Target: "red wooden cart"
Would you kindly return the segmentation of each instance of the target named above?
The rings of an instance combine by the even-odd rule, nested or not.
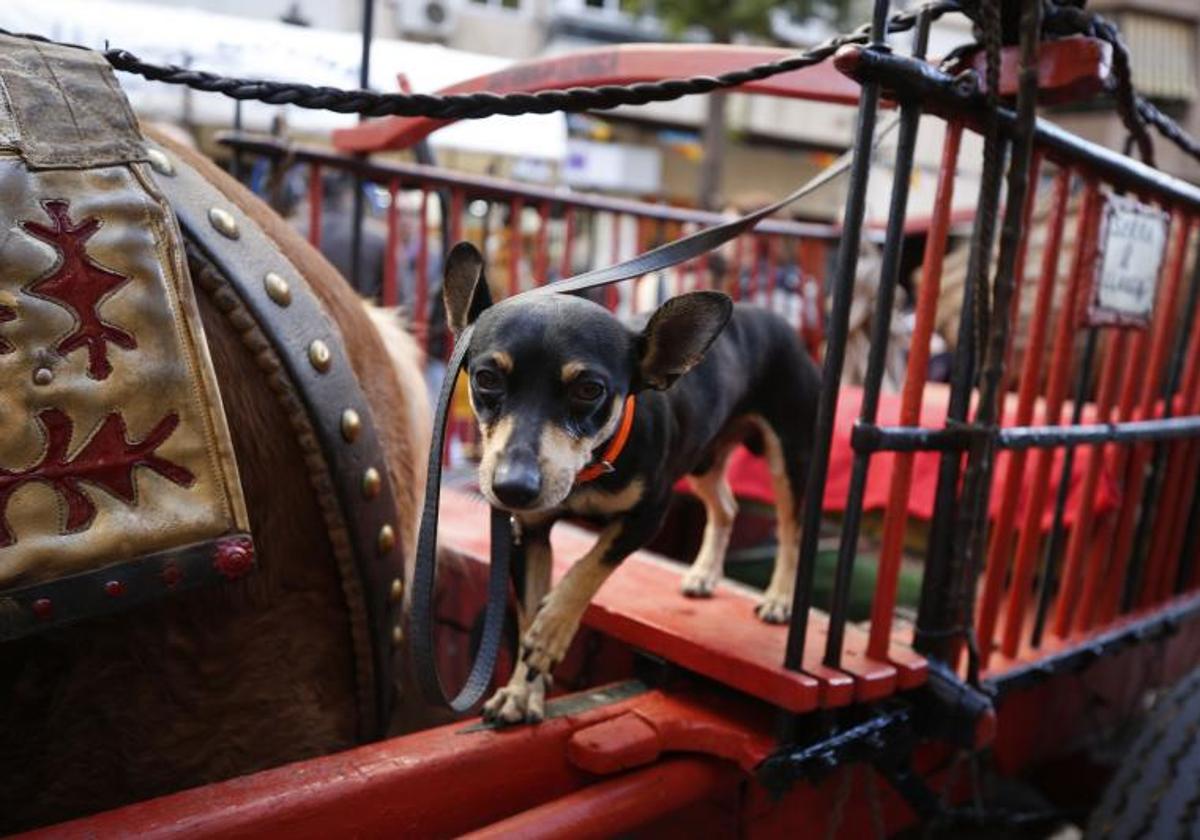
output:
[[[1200,663],[1200,575],[1196,481],[1200,463],[1200,266],[1196,254],[1200,189],[1038,121],[1019,220],[1012,283],[1036,296],[1029,316],[1013,305],[992,314],[1026,338],[1018,355],[1001,346],[999,406],[971,408],[973,341],[959,342],[956,374],[938,402],[925,378],[964,136],[988,130],[975,55],[961,59],[957,74],[873,46],[845,48],[835,61],[745,86],[749,92],[837,103],[861,109],[856,160],[844,228],[772,219],[745,237],[722,276],[698,261],[679,267],[674,288],[717,284],[759,272],[772,284],[785,263],[833,290],[829,322],[796,319],[815,348],[825,341],[825,452],[818,453],[816,517],[808,516],[802,568],[813,569],[822,509],[839,511],[838,560],[829,609],[816,609],[805,585],[789,628],[752,621],[753,590],[729,581],[707,602],[678,597],[680,568],[646,551],[629,559],[601,592],[556,680],[561,691],[541,725],[499,729],[468,720],[134,805],[45,830],[48,836],[491,836],[878,835],[923,821],[944,825],[1038,818],[981,804],[980,771],[1039,782],[1057,803],[1095,794],[1084,747],[1101,732],[1139,717],[1148,691],[1175,683]],[[457,240],[475,200],[504,208],[509,292],[523,289],[522,259],[537,284],[574,273],[578,242],[601,216],[635,219],[639,251],[657,225],[667,237],[717,219],[705,213],[555,190],[235,136],[228,141],[240,154],[288,159],[309,168],[311,231],[320,231],[322,170],[359,173],[390,193],[387,253],[398,253],[405,206],[416,220],[412,258],[388,261],[382,297],[393,303],[409,269],[416,323],[426,329],[435,225]],[[875,113],[880,98],[901,113],[893,207],[884,235],[881,284],[897,284],[916,129],[944,132],[942,159],[916,289],[915,326],[902,393],[881,399],[878,363],[839,420],[839,375]],[[525,64],[454,88],[500,92],[635,82],[740,67],[776,55],[759,49],[638,46],[588,52]],[[444,493],[441,542],[457,559],[443,569],[438,650],[444,673],[462,676],[483,597],[488,552],[485,505],[467,491]],[[1104,259],[1120,222],[1117,192],[1169,215],[1151,309],[1141,322],[1104,317]],[[1076,38],[1044,44],[1036,67],[1046,99],[1093,93],[1109,81],[1109,51],[1100,41]],[[916,620],[895,610],[904,536],[922,483],[929,489],[931,522]],[[863,509],[883,509],[870,620],[851,622],[847,606]],[[346,154],[408,148],[442,123],[387,117],[337,135]],[[1006,103],[1018,92],[1017,48],[1006,48],[996,113],[1003,143],[1015,137],[1020,122]],[[562,525],[554,535],[558,574],[590,538],[582,528]],[[876,341],[887,336],[890,293],[876,311]],[[999,213],[1003,190],[980,200],[980,216]],[[1192,715],[1196,687],[1186,682],[1176,705]],[[621,255],[621,237],[611,236],[601,260]],[[960,335],[974,336],[969,294]],[[1032,210],[1048,194],[1049,213],[1035,225]],[[1126,799],[1152,784],[1123,781]],[[608,295],[610,307],[629,309],[633,298]],[[1040,259],[1026,257],[1036,227]],[[444,193],[444,214],[429,207]]]

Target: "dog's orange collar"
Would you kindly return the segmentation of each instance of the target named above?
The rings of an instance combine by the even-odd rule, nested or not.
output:
[[[576,483],[586,483],[614,470],[614,462],[620,455],[628,440],[633,422],[635,410],[635,396],[630,393],[624,404],[623,415],[616,433],[610,440],[608,445],[600,459],[586,466],[576,474]]]

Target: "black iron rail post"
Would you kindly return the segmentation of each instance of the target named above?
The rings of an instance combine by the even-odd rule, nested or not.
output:
[[[918,607],[914,646],[918,651],[945,661],[949,661],[960,622],[956,614],[955,582],[962,576],[956,565],[952,525],[956,517],[962,451],[944,451],[940,458],[929,544]],[[946,422],[948,428],[960,427],[965,423],[974,379],[976,362],[974,345],[980,272],[986,272],[994,238],[994,219],[999,202],[1002,170],[1003,142],[996,136],[1002,151],[985,159],[985,168],[981,180],[978,222],[973,232],[969,265],[959,323],[958,342],[953,359],[950,394]]]
[[[1021,58],[1016,119],[1012,128],[1006,202],[989,324],[973,323],[974,332],[986,330],[986,345],[980,348],[982,354],[976,424],[989,431],[994,427],[999,407],[1005,365],[1012,295],[1022,233],[1032,157],[1037,87],[1037,49],[1040,38],[1041,10],[1040,0],[1024,0],[1021,17]],[[978,682],[978,658],[973,629],[975,579],[987,546],[987,513],[995,461],[995,435],[980,435],[970,449],[963,487],[964,506],[958,512],[959,525],[954,536],[940,534],[940,548],[953,548],[946,560],[939,609],[946,611],[933,615],[926,611],[926,619],[935,621],[941,632],[960,625],[968,645],[970,681]],[[984,228],[973,245],[971,273],[967,288],[978,285],[977,294],[985,294],[994,223],[994,206],[987,206],[979,228]],[[987,143],[995,146],[993,163],[998,169],[1002,164],[1000,123],[994,111],[989,115]],[[955,509],[954,484],[947,484],[944,496],[939,474],[939,494],[947,509],[941,521],[948,525]],[[987,200],[999,200],[998,170],[987,183]],[[953,640],[943,636],[937,646],[942,657],[953,656]],[[953,459],[944,477],[957,479],[959,459]],[[963,397],[969,397],[970,365],[965,365]],[[997,90],[998,66],[989,82],[989,91]],[[969,340],[972,333],[960,334],[960,343]],[[988,160],[985,146],[985,180]],[[991,37],[999,40],[998,30]]]
[[[1064,520],[1076,447],[1069,445],[1064,450],[1063,463],[1056,495],[1051,531],[1046,544],[1043,562],[1044,569],[1031,639],[1032,647],[1040,647],[1051,599],[1057,586],[1058,565],[1065,535]],[[1088,329],[1081,368],[1076,385],[1071,425],[1076,427],[1081,424],[1083,409],[1087,399],[1098,341],[1098,328]]]
[[[799,670],[801,666],[812,599],[813,579],[823,505],[823,491],[827,478],[836,406],[844,360],[849,314],[857,263],[880,92],[880,85],[876,80],[862,84],[843,225],[834,278],[833,299],[828,325],[821,391],[818,402],[814,446],[807,485],[793,600],[784,664],[788,669]],[[868,52],[887,51],[885,29],[889,0],[875,0]]]
[[[364,203],[363,191],[364,180],[360,170],[355,174],[352,224],[351,285],[357,290],[362,290],[361,265],[362,233]],[[363,0],[362,46],[361,51],[359,83],[360,89],[365,90],[369,89],[369,73],[373,28],[374,0]]]
[[[922,109],[918,99],[910,99],[902,103],[893,182],[876,305],[872,319],[869,351],[859,423],[875,424],[889,338],[895,291],[899,278],[907,205],[918,130]],[[871,456],[869,452],[855,452],[843,521],[829,615],[829,621],[824,663],[832,668],[840,667],[845,627],[861,522],[863,501]],[[919,60],[925,57],[931,20],[928,9],[923,9],[919,18],[913,46],[913,57]]]
[[[1159,441],[1155,444],[1152,462],[1131,550],[1132,555],[1123,600],[1122,611],[1128,611],[1132,606],[1146,561],[1151,525],[1157,512],[1168,448]],[[1195,327],[1195,309],[1200,296],[1200,255],[1194,264],[1184,311],[1185,315],[1173,349],[1162,391],[1163,407],[1163,418],[1170,418],[1173,414],[1172,402],[1180,387],[1188,343]],[[1186,259],[1187,237],[1191,236],[1189,228],[1182,245]],[[1184,219],[1183,224],[1188,225],[1190,220]]]
[[[1180,558],[1174,583],[1174,593],[1180,594],[1189,588],[1193,576],[1197,541],[1200,537],[1200,487],[1193,489],[1193,493],[1187,514],[1186,524]]]
[[[241,181],[241,171],[242,167],[241,154],[241,150],[235,147],[231,158],[230,169],[231,176],[236,180]],[[234,132],[241,133],[243,126],[243,113],[241,100],[235,100],[233,123]]]

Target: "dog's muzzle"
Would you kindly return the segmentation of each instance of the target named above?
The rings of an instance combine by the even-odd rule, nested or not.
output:
[[[542,479],[537,454],[531,447],[521,446],[506,450],[498,460],[493,474],[492,491],[496,498],[506,507],[519,509],[529,507],[540,495],[542,487]]]

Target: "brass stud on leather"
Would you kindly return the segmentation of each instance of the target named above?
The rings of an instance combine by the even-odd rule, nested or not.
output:
[[[150,164],[153,169],[160,174],[166,176],[173,176],[175,172],[174,166],[166,154],[157,149],[152,148],[147,150],[147,157]]]
[[[291,301],[291,295],[290,286],[287,280],[279,274],[273,271],[268,271],[264,277],[264,285],[267,295],[273,302],[282,307],[287,307]]]
[[[379,530],[378,541],[378,548],[380,553],[384,554],[391,551],[395,547],[396,541],[396,536],[393,528],[390,524],[386,524]]]
[[[379,493],[382,486],[382,480],[379,471],[373,467],[369,467],[364,472],[362,478],[362,493],[365,499],[374,499]]]
[[[361,431],[361,418],[357,411],[351,408],[348,408],[343,411],[341,419],[341,432],[345,441],[352,444],[358,437]]]
[[[309,345],[308,354],[311,365],[319,372],[323,373],[329,370],[332,362],[332,354],[327,344],[320,339],[316,339]]]
[[[392,645],[397,646],[403,642],[404,635],[402,626],[398,624],[393,626],[392,633]]]
[[[46,367],[42,367],[35,370],[33,376],[33,380],[36,385],[43,386],[49,385],[53,381],[54,375],[52,370]]]
[[[215,229],[224,236],[230,239],[237,239],[240,234],[236,220],[230,212],[220,207],[213,207],[208,210],[208,215],[210,222]]]
[[[400,578],[395,578],[392,582],[390,590],[390,598],[393,603],[399,603],[402,599],[404,588],[403,580]]]

